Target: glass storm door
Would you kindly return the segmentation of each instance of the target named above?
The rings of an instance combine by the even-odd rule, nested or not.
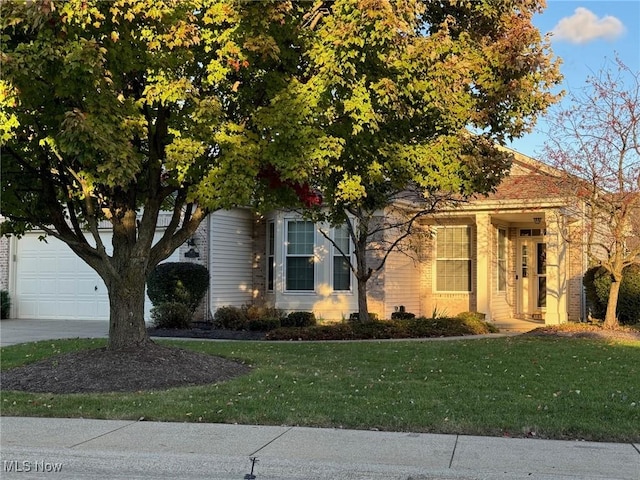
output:
[[[526,241],[522,241],[520,246],[519,267],[520,269],[518,283],[519,288],[518,295],[519,302],[518,303],[518,313],[522,314],[526,314],[530,313],[530,287],[531,289],[529,273],[530,275],[530,242]]]
[[[535,300],[536,309],[539,311],[546,309],[546,297],[547,293],[546,280],[546,270],[547,266],[546,257],[546,243],[540,242],[536,242],[536,277]]]
[[[518,256],[518,263],[517,280],[518,290],[517,294],[518,302],[518,313],[526,316],[543,311],[546,307],[546,297],[547,293],[546,280],[546,243],[530,238],[520,238]]]

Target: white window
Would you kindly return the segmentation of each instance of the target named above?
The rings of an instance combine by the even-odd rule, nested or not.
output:
[[[267,291],[273,291],[275,283],[275,223],[271,220],[267,225],[267,254],[266,258],[267,264]]]
[[[313,222],[307,221],[287,220],[286,245],[286,291],[313,291],[315,287],[314,249],[315,241],[315,227]]]
[[[507,233],[506,229],[500,228],[498,229],[497,246],[497,287],[498,291],[502,292],[506,291],[507,277]]]
[[[351,255],[351,243],[347,226],[343,225],[333,229],[333,240],[335,244],[333,247],[333,291],[351,291],[351,272],[349,259]]]
[[[467,292],[471,291],[471,228],[467,226],[438,227],[436,237],[436,290],[442,292]]]

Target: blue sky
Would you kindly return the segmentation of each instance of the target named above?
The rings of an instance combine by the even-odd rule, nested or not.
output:
[[[585,87],[586,77],[595,75],[617,56],[634,72],[640,71],[640,0],[616,0],[612,1],[592,0],[547,0],[547,8],[542,14],[535,17],[534,22],[542,34],[553,32],[551,45],[555,55],[562,59],[561,73],[565,76],[561,88],[567,91],[576,91]],[[546,124],[542,116],[533,132],[513,142],[510,147],[524,154],[544,160],[541,155],[546,136]],[[559,105],[568,104],[566,96]]]

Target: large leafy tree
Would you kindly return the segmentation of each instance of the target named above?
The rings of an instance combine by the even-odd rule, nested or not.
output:
[[[532,24],[532,16],[545,8],[543,0],[466,1],[376,0],[340,0],[315,3],[315,9],[307,13],[301,65],[303,73],[273,102],[285,111],[293,105],[307,105],[307,110],[296,108],[290,122],[269,132],[273,151],[282,151],[291,140],[309,147],[308,170],[323,195],[323,206],[306,210],[310,217],[336,225],[346,223],[355,249],[355,262],[347,256],[358,283],[359,319],[368,319],[367,282],[375,271],[382,268],[388,255],[415,226],[417,218],[436,209],[443,201],[461,200],[473,194],[492,191],[510,166],[510,157],[495,147],[527,132],[556,97],[549,91],[561,78],[547,41]],[[383,221],[385,209],[403,204],[410,191],[412,208],[395,215],[392,223]],[[313,151],[331,151],[331,155],[313,156]]]
[[[624,271],[629,265],[640,264],[640,72],[634,72],[617,58],[614,64],[587,79],[585,88],[570,93],[570,107],[555,110],[549,119],[549,137],[544,150],[545,156],[559,169],[567,173],[563,185],[568,196],[583,201],[586,207],[572,212],[581,227],[572,229],[568,238],[578,244],[584,244],[591,263],[601,267],[610,275],[611,282],[604,322],[606,328],[618,327],[617,304]]]
[[[102,277],[108,290],[110,305],[109,349],[145,346],[149,342],[143,316],[145,281],[153,267],[168,256],[192,234],[208,213],[216,209],[249,204],[256,199],[255,180],[262,168],[257,155],[261,137],[250,129],[252,114],[288,83],[288,76],[298,68],[296,57],[281,55],[280,44],[293,47],[292,5],[286,2],[239,2],[232,0],[68,0],[63,2],[44,1],[0,3],[2,79],[0,83],[0,137],[2,149],[2,193],[3,233],[21,234],[35,227],[64,242]],[[170,212],[170,223],[159,240],[153,241],[160,212]],[[104,244],[99,231],[106,221],[112,232],[112,249]]]

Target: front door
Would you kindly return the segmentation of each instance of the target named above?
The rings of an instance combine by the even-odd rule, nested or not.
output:
[[[517,267],[516,277],[518,292],[518,315],[527,318],[541,318],[546,308],[546,298],[547,294],[546,277],[546,244],[543,237],[531,237],[523,236],[521,232],[518,244]],[[527,230],[523,231],[526,235]]]

